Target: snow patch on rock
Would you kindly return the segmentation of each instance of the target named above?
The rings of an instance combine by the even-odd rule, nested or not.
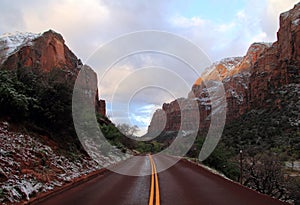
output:
[[[292,21],[292,23],[295,27],[296,26],[300,25],[300,19],[295,19],[297,20]]]
[[[231,71],[232,70],[242,61],[243,57],[228,57],[230,58],[226,58],[218,62],[217,63],[217,64],[221,64],[225,66],[228,71]]]
[[[11,55],[18,51],[21,47],[26,46],[30,46],[34,43],[32,41],[42,35],[40,34],[36,34],[28,32],[18,32],[14,33],[6,33],[0,36],[0,64],[1,64]]]

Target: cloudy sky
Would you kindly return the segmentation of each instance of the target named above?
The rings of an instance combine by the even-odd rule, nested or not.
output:
[[[200,0],[175,0],[171,1],[159,0],[91,0],[84,1],[76,0],[53,0],[49,1],[33,0],[0,0],[0,33],[20,31],[27,31],[37,33],[52,29],[62,34],[68,46],[83,62],[88,64],[89,57],[95,53],[100,46],[118,37],[127,33],[144,30],[156,30],[170,32],[188,39],[203,50],[212,62],[226,57],[235,56],[241,56],[245,54],[250,44],[254,42],[272,42],[276,40],[276,34],[279,24],[279,14],[292,8],[298,0],[212,0],[208,1]],[[191,83],[196,79],[186,71],[185,65],[179,60],[171,57],[151,53],[140,55],[132,56],[115,64],[100,83],[100,95],[107,100],[108,112],[116,123],[125,122],[138,125],[141,129],[145,129],[154,110],[164,102],[169,101],[184,94],[174,90],[170,91],[168,87],[163,89],[161,85],[142,88],[138,85],[127,85],[138,79],[142,81],[150,77],[144,74],[128,78],[126,83],[126,77],[133,73],[139,68],[152,67],[158,68],[175,69],[176,75],[165,84],[177,85],[174,81],[179,76],[185,76],[184,81]],[[126,103],[122,98],[127,98]],[[133,91],[131,87],[137,87]]]

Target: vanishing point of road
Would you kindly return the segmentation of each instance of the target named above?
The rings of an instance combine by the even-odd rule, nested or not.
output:
[[[159,173],[160,167],[168,166],[175,158],[163,155],[153,156],[150,155],[142,157],[129,159],[119,165],[122,166],[136,174],[136,176],[129,176],[116,173],[108,170],[97,176],[85,182],[34,202],[34,204],[51,205],[106,205],[113,205],[117,204],[124,205],[207,205],[278,205],[287,204],[280,201],[258,193],[210,172],[204,168],[186,160],[180,160],[173,166]],[[137,174],[148,171],[149,174]]]

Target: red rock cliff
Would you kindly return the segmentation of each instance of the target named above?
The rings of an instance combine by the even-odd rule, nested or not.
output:
[[[189,100],[197,100],[199,106],[200,118],[199,129],[209,128],[209,117],[211,110],[211,103],[208,92],[204,83],[210,81],[222,81],[225,89],[227,105],[226,123],[236,119],[249,110],[280,103],[270,100],[270,96],[274,90],[282,86],[293,83],[299,83],[300,42],[300,2],[293,9],[280,15],[280,28],[278,32],[278,41],[272,44],[260,43],[255,43],[250,46],[246,55],[241,58],[227,58],[219,62],[215,63],[205,71],[201,78],[197,79],[189,96]],[[181,116],[187,110],[181,111],[177,105],[179,100],[163,105],[162,109],[155,111],[148,130],[150,133],[158,130],[173,131],[178,131],[181,123]],[[193,115],[193,111],[189,111],[191,116]],[[182,98],[180,101],[184,101]]]
[[[20,67],[27,68],[25,67],[37,69],[43,72],[49,72],[54,69],[59,69],[65,71],[66,75],[65,77],[75,82],[76,77],[82,66],[81,62],[75,55],[65,44],[63,37],[59,34],[51,30],[50,30],[40,35],[36,34],[29,33],[25,33],[7,34],[0,37],[0,69],[17,69]],[[105,100],[99,100],[98,92],[96,92],[95,97],[95,103],[97,112],[104,116],[106,115],[105,104]],[[91,70],[92,74],[96,78],[96,73]]]
[[[273,91],[284,85],[295,83],[299,83],[300,50],[300,2],[293,9],[280,15],[280,28],[277,34],[278,39],[257,61],[253,68],[253,72],[250,78],[250,88],[249,99],[250,97],[252,107],[269,106],[275,103],[279,103],[280,102],[269,101],[271,94],[272,96]]]
[[[26,37],[22,37],[24,38],[23,42],[15,48],[15,50],[8,54],[9,56],[3,61],[2,67],[9,69],[16,69],[21,66],[26,67],[38,68],[45,72],[49,72],[51,70],[55,68],[67,70],[71,71],[73,73],[78,73],[81,65],[82,65],[80,61],[73,53],[65,44],[63,37],[59,34],[51,30],[49,30],[41,35],[37,35],[36,38],[30,39],[26,39]],[[14,37],[10,36],[10,40]],[[8,41],[8,47],[10,46]]]

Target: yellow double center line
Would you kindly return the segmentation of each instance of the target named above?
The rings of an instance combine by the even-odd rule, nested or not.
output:
[[[151,178],[151,186],[150,190],[149,205],[160,205],[160,196],[159,189],[158,176],[156,168],[156,166],[153,159],[151,155],[148,155],[149,157],[150,162],[151,166],[152,173]],[[154,201],[154,193],[156,197],[155,200],[155,204]]]

